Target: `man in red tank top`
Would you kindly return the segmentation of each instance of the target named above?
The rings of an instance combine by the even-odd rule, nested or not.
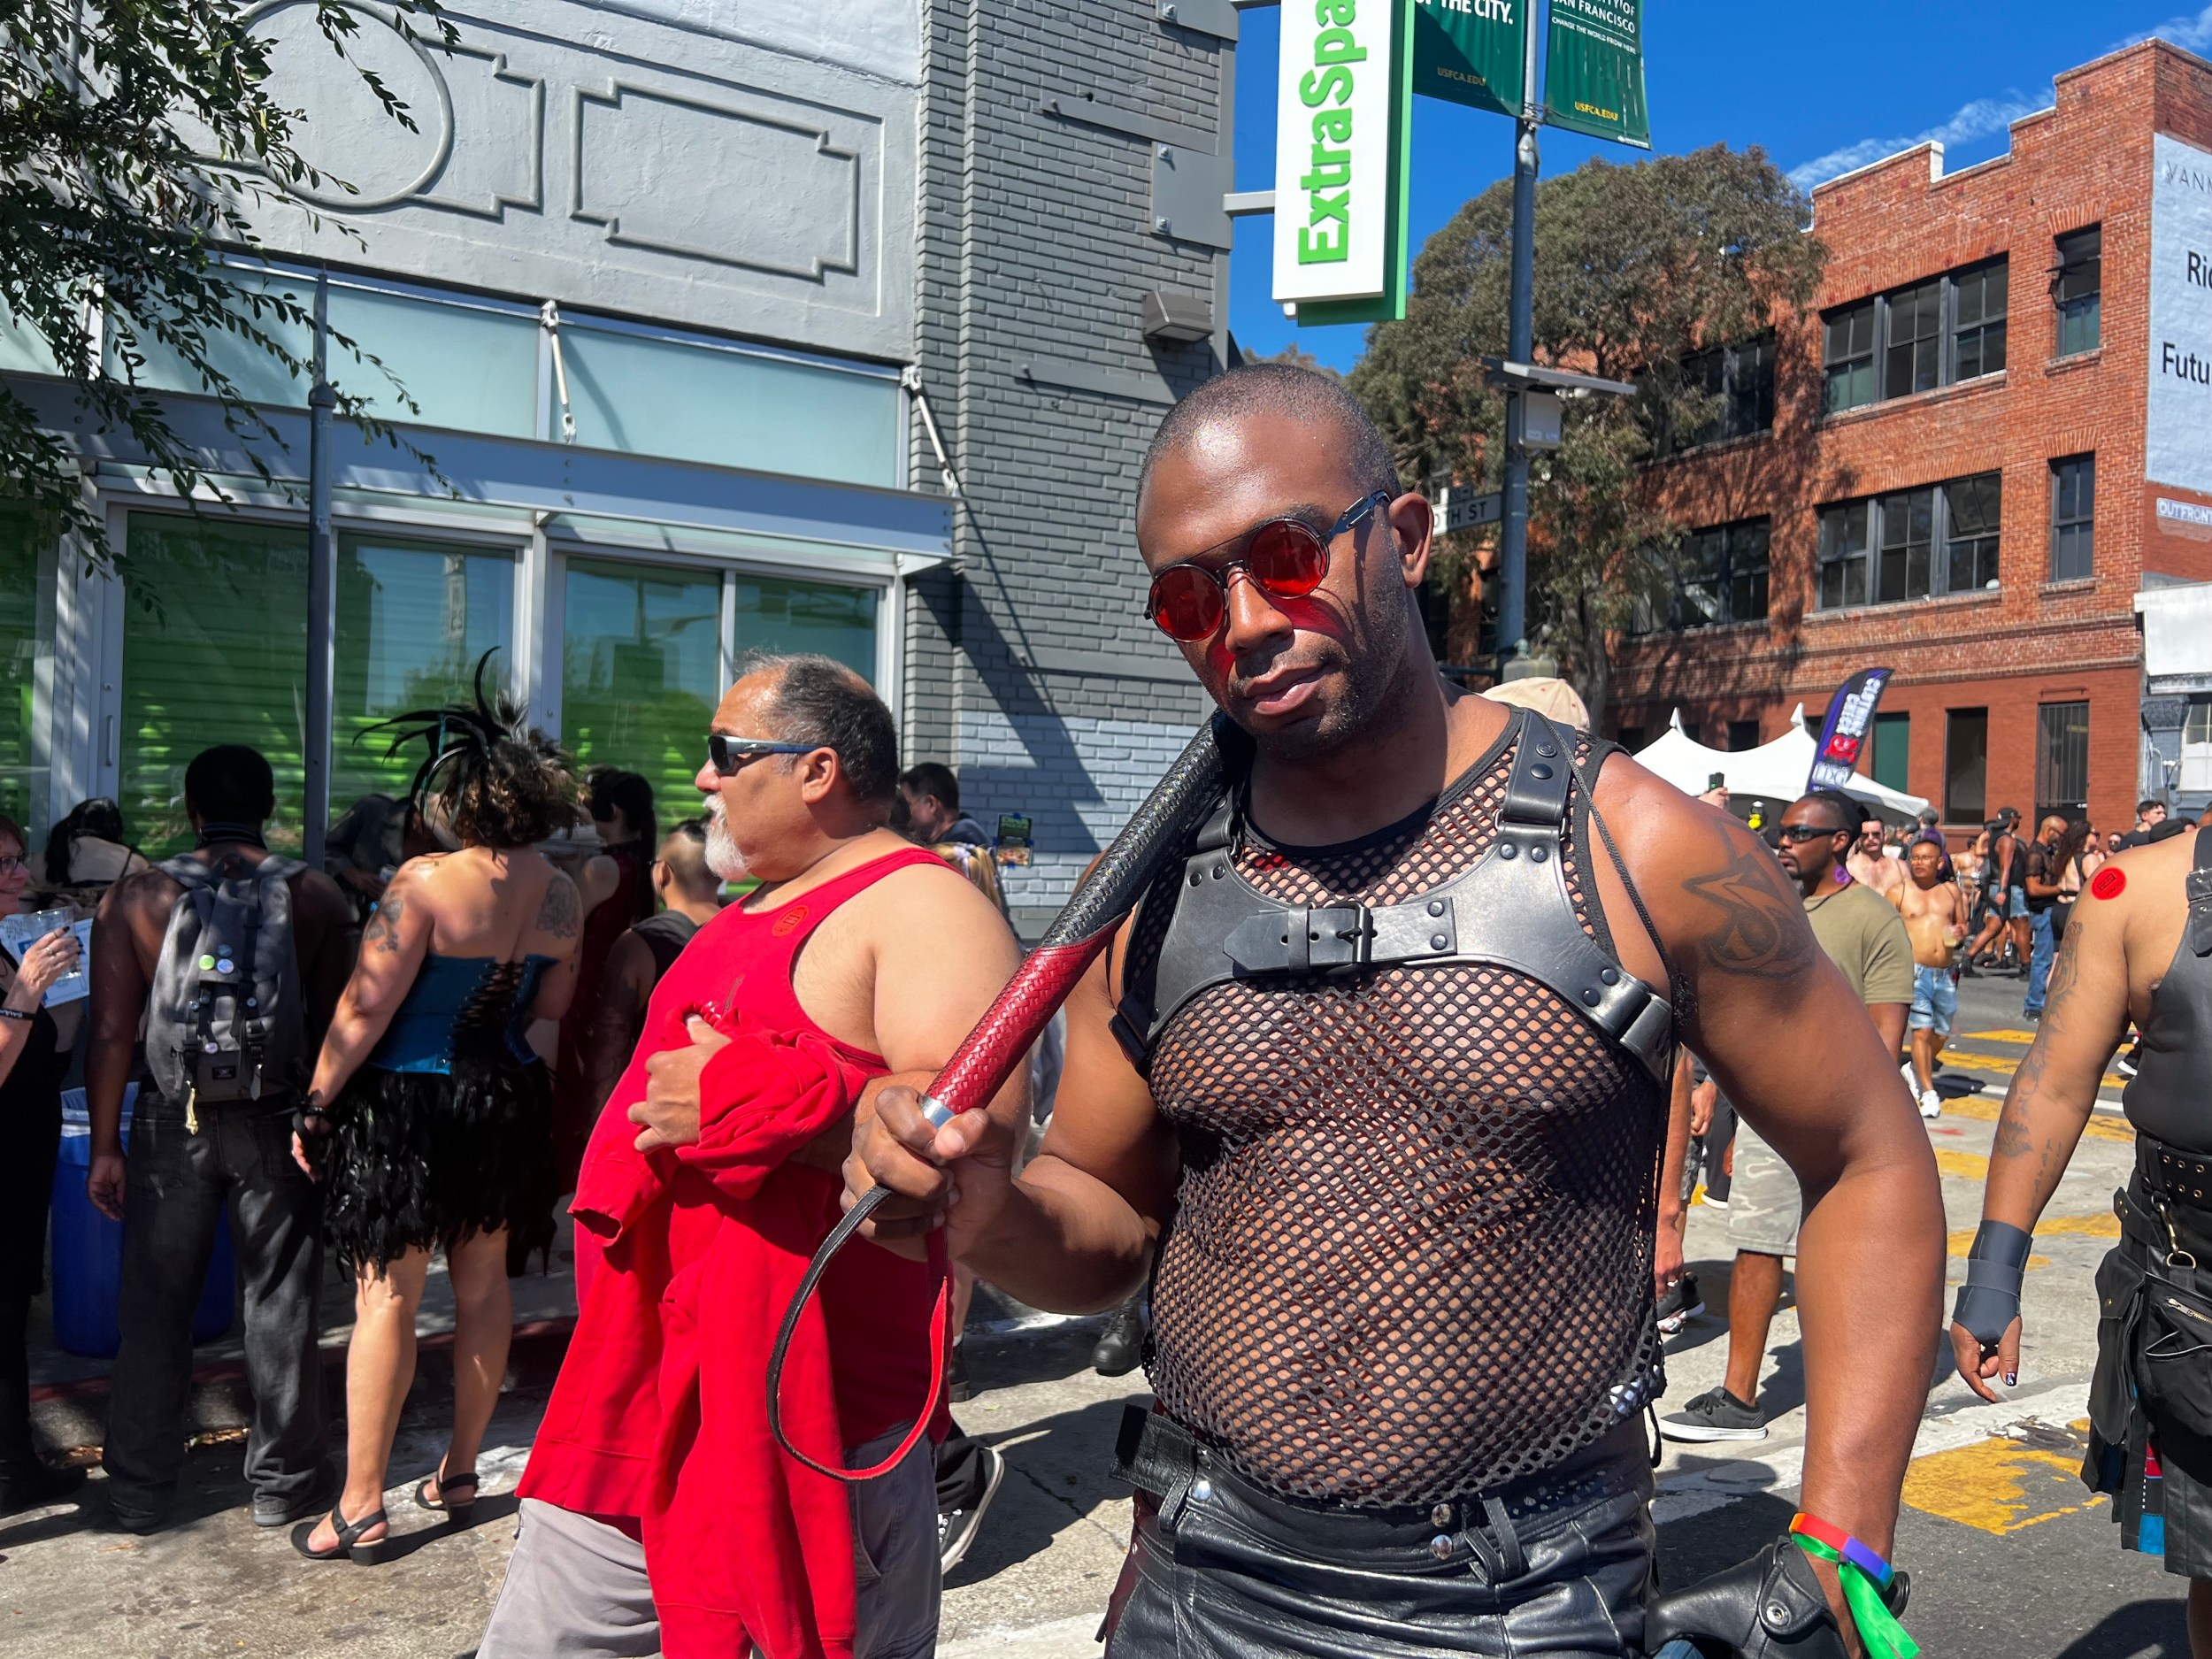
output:
[[[718,707],[698,786],[708,799],[710,862],[761,878],[763,888],[705,924],[653,993],[638,1049],[604,1107],[586,1154],[575,1202],[579,1323],[523,1480],[516,1553],[480,1652],[485,1659],[637,1654],[900,1658],[933,1651],[939,1597],[930,1448],[918,1445],[885,1478],[852,1489],[807,1470],[773,1446],[764,1414],[766,1363],[773,1333],[810,1253],[834,1224],[852,1122],[886,1082],[926,1083],[1010,976],[1018,950],[998,911],[954,870],[885,828],[896,782],[896,739],[888,712],[857,674],[823,657],[759,659]],[[810,1457],[864,1468],[895,1451],[928,1397],[933,1272],[873,1245],[841,1254],[793,1344],[782,1386],[786,1431]]]

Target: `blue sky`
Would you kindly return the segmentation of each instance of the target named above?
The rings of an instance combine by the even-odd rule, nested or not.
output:
[[[1645,0],[1647,95],[1655,150],[1683,152],[1722,142],[1739,150],[1757,143],[1805,186],[1932,136],[1945,141],[1947,169],[1971,164],[2006,150],[2008,121],[2050,104],[2052,76],[2152,33],[2212,57],[2212,5],[2059,4],[2054,0]],[[1507,119],[1417,96],[1410,213],[1415,250],[1468,199],[1511,170],[1512,125]],[[1232,270],[1231,326],[1247,353],[1272,354],[1294,341],[1326,363],[1348,368],[1363,348],[1363,327],[1296,328],[1270,298],[1272,223],[1264,217],[1237,220]],[[1238,60],[1237,188],[1271,188],[1278,23],[1274,10],[1244,11]],[[1638,151],[1546,127],[1541,137],[1544,173],[1571,171],[1593,153],[1632,161]]]

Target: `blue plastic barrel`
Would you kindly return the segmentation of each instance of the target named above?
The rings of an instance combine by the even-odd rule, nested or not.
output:
[[[89,1163],[89,1133],[81,1090],[68,1090],[64,1094],[64,1129],[55,1172],[51,1225],[51,1273],[53,1324],[57,1343],[67,1353],[91,1357],[112,1356],[119,1347],[119,1307],[123,1225],[95,1210],[85,1191]],[[206,1278],[193,1317],[192,1335],[196,1343],[216,1340],[229,1331],[234,1318],[235,1268],[227,1212],[220,1215]],[[127,1095],[122,1123],[127,1131],[131,1097]]]

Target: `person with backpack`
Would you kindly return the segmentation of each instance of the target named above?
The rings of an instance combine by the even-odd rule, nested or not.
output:
[[[454,1302],[452,1435],[434,1472],[413,1489],[416,1507],[464,1522],[477,1501],[476,1452],[497,1402],[512,1331],[509,1235],[524,1254],[551,1248],[554,1223],[546,1202],[554,1159],[552,1079],[526,1038],[534,1021],[560,1019],[572,997],[582,918],[576,884],[535,845],[576,821],[570,760],[503,697],[487,699],[480,662],[474,703],[411,712],[383,724],[403,744],[420,737],[430,749],[410,791],[431,832],[452,850],[409,860],[386,887],[316,1064],[291,1155],[328,1179],[329,1239],[356,1285],[356,1318],[347,1357],[348,1448],[345,1486],[329,1513],[293,1528],[293,1546],[308,1559],[374,1564],[395,1551],[382,1496],[393,1441],[416,1366],[416,1321],[434,1248],[444,1252]]]
[[[288,1156],[293,1125],[313,1056],[345,980],[350,952],[351,908],[329,876],[267,850],[262,829],[275,807],[271,764],[252,748],[227,744],[201,752],[185,770],[184,793],[196,849],[113,884],[96,913],[91,942],[91,1036],[86,1076],[91,1139],[88,1194],[96,1208],[124,1223],[118,1352],[112,1374],[104,1464],[115,1525],[138,1534],[166,1524],[184,1460],[192,1317],[226,1206],[244,1295],[244,1359],[255,1407],[244,1459],[256,1525],[274,1527],[311,1513],[330,1495],[319,1367],[317,1297],[322,1266],[322,1194]],[[125,1154],[121,1121],[125,1088],[134,1077],[141,1020],[144,1022],[143,1069]]]

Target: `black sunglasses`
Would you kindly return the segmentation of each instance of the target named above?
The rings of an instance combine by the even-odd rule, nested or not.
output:
[[[1779,840],[1794,844],[1798,844],[1841,833],[1855,833],[1840,827],[1825,827],[1802,824],[1780,826],[1777,832]]]
[[[708,742],[710,763],[719,776],[726,778],[736,775],[746,764],[772,754],[808,754],[826,745],[807,742],[787,742],[726,736],[720,733],[709,733]]]

